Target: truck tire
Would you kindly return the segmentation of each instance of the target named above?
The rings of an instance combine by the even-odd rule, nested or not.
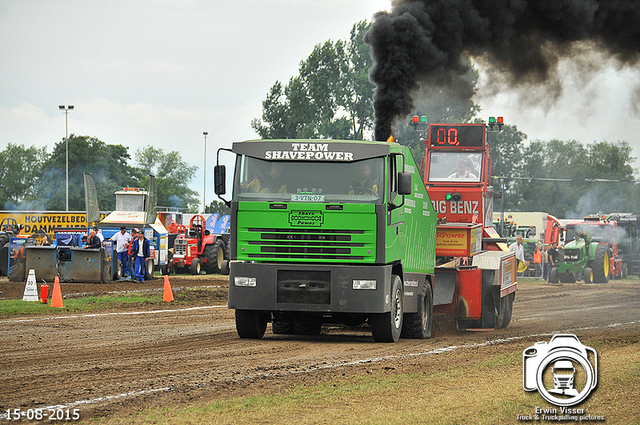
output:
[[[294,330],[293,323],[291,315],[286,313],[280,312],[274,312],[273,316],[272,327],[272,332],[275,334],[293,334]]]
[[[549,276],[549,283],[559,283],[559,278],[558,269],[557,267],[553,267],[550,269]]]
[[[319,335],[321,332],[321,322],[294,322],[293,324],[294,334],[299,335]]]
[[[198,258],[194,258],[192,261],[190,268],[190,271],[192,275],[199,275],[201,272],[201,264],[199,259]]]
[[[423,289],[419,295],[418,302],[418,311],[414,313],[405,313],[404,315],[402,332],[401,336],[404,338],[419,339],[427,339],[431,337],[433,320],[433,299],[430,282],[426,281]]]
[[[258,339],[262,338],[266,330],[267,323],[269,318],[269,314],[261,311],[249,310],[235,310],[236,328],[239,337],[245,339]]]
[[[596,249],[595,257],[589,265],[593,270],[593,283],[606,283],[609,281],[610,263],[610,256],[609,251],[607,246],[603,244],[599,244]]]
[[[398,275],[391,275],[391,290],[390,294],[391,306],[391,311],[384,313],[379,313],[371,314],[369,318],[373,337],[376,342],[397,342],[401,334],[403,322],[403,285]]]
[[[293,334],[294,332],[293,322],[282,321],[278,321],[274,320],[272,323],[272,330],[273,334]]]
[[[590,267],[586,267],[583,273],[583,279],[585,283],[592,283],[593,281],[593,271]]]
[[[500,311],[496,311],[496,321],[495,328],[506,328],[510,323],[512,315],[512,309],[515,293],[512,293],[500,298]]]

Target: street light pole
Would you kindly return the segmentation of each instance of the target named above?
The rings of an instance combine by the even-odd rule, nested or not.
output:
[[[69,211],[69,179],[68,172],[69,164],[68,141],[68,118],[69,110],[74,110],[74,105],[59,105],[59,109],[64,111],[65,115],[65,133],[66,155],[66,211]]]
[[[203,213],[206,213],[206,169],[207,165],[206,164],[207,160],[206,153],[206,141],[208,133],[209,132],[203,132],[204,138],[204,180],[203,201]]]

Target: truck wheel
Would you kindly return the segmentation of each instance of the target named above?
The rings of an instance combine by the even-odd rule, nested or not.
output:
[[[236,327],[239,338],[250,339],[258,339],[262,338],[266,330],[267,323],[269,318],[269,314],[261,311],[247,310],[235,310]]]
[[[294,333],[298,335],[319,335],[321,332],[321,322],[294,322],[293,325]]]
[[[201,272],[201,264],[199,259],[198,258],[194,258],[192,261],[190,269],[192,275],[199,275]]]
[[[292,315],[287,313],[281,312],[274,312],[273,316],[272,327],[272,332],[275,334],[293,334],[294,330],[292,318]]]
[[[512,315],[512,309],[515,293],[512,293],[500,298],[500,311],[496,313],[496,321],[495,328],[506,328],[510,323]]]
[[[593,271],[590,267],[586,267],[583,273],[583,279],[585,283],[592,283],[593,281]]]
[[[552,283],[559,283],[559,276],[558,269],[557,267],[553,267],[550,269],[549,276],[549,282]]]
[[[149,259],[146,263],[146,267],[145,280],[148,280],[153,279],[154,269],[154,261],[153,259]]]
[[[606,283],[609,281],[610,263],[610,256],[609,251],[607,246],[603,244],[599,244],[596,249],[595,258],[590,264],[590,266],[593,270],[593,283]]]
[[[398,275],[391,275],[391,312],[371,314],[369,318],[373,337],[376,342],[397,342],[400,336],[402,330],[403,316],[403,292],[402,283]]]
[[[403,320],[402,337],[416,339],[426,339],[431,337],[433,320],[433,299],[431,290],[431,286],[429,282],[425,282],[423,290],[419,296],[418,301],[418,311],[414,313],[405,313]]]

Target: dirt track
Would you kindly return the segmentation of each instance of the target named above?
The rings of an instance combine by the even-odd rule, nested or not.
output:
[[[514,304],[513,320],[507,329],[487,332],[459,332],[446,318],[436,317],[433,337],[428,340],[401,340],[396,344],[375,344],[368,329],[325,328],[322,335],[315,337],[273,335],[268,327],[264,340],[255,341],[238,339],[232,312],[227,309],[224,300],[213,298],[207,303],[185,308],[172,304],[146,309],[90,314],[61,314],[37,318],[14,317],[0,320],[2,378],[0,382],[0,412],[17,408],[24,410],[59,405],[80,409],[83,419],[131,412],[154,406],[189,404],[196,400],[269,392],[320,381],[338,381],[344,374],[373,373],[418,370],[437,370],[452,363],[485,357],[501,350],[523,349],[537,341],[548,340],[553,332],[575,333],[581,338],[604,338],[616,334],[629,335],[637,341],[640,330],[640,282],[637,278],[601,285],[571,284],[551,285],[540,282],[522,282]],[[64,285],[63,294],[135,289],[133,285]],[[224,278],[172,278],[172,286],[225,286]],[[162,279],[157,279],[144,287],[162,288]],[[0,284],[5,299],[9,290],[7,282]]]

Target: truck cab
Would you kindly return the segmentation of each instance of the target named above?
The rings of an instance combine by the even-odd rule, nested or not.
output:
[[[416,338],[425,338],[431,335],[432,289],[434,262],[436,214],[408,148],[392,142],[371,142],[324,140],[255,140],[234,143],[231,151],[236,154],[233,193],[230,202],[232,224],[230,258],[229,308],[235,309],[237,332],[242,338],[261,338],[269,321],[274,333],[319,334],[322,323],[344,323],[353,325],[369,321],[375,341],[395,342],[401,334]],[[226,193],[224,165],[216,165],[216,193],[220,196]]]

